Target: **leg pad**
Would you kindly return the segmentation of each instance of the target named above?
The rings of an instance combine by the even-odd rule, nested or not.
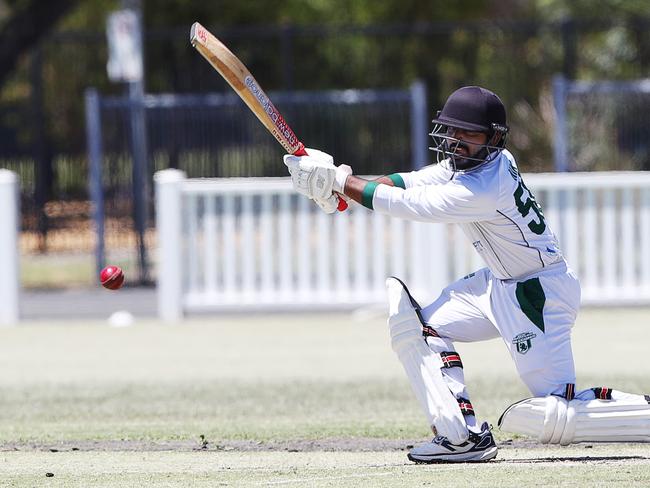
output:
[[[453,444],[460,444],[468,440],[469,432],[458,402],[447,385],[441,371],[443,363],[440,355],[432,351],[425,341],[421,320],[418,314],[419,308],[402,282],[395,278],[388,278],[387,283],[389,302],[389,317],[388,322],[391,338],[391,344],[406,372],[413,390],[433,429],[439,434],[447,437]]]
[[[498,424],[502,430],[536,437],[542,443],[567,445],[572,443],[587,442],[650,442],[650,403],[644,396],[613,391],[615,399],[611,400],[591,399],[578,399],[590,390],[576,394],[576,399],[568,401],[559,396],[536,397],[523,400],[512,405],[501,415]]]

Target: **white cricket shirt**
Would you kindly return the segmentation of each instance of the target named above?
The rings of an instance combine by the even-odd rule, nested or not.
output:
[[[495,277],[502,279],[518,279],[537,272],[550,265],[564,261],[556,239],[532,193],[527,189],[520,175],[514,158],[509,151],[503,150],[498,157],[470,170],[453,172],[446,161],[413,172],[400,174],[407,189],[381,184],[377,186],[372,197],[373,210],[395,217],[425,222],[458,223]]]

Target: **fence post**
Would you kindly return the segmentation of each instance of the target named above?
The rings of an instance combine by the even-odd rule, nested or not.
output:
[[[85,93],[85,109],[87,145],[89,164],[89,192],[93,206],[92,210],[96,236],[95,253],[96,277],[100,274],[105,262],[104,219],[104,207],[102,177],[102,162],[103,156],[100,99],[97,90],[93,88],[88,88]]]
[[[553,79],[553,98],[556,115],[554,141],[554,156],[555,170],[559,172],[565,172],[569,170],[568,163],[568,156],[566,108],[566,101],[569,82],[561,75],[556,75]]]
[[[39,46],[34,49],[31,59],[30,77],[31,89],[31,108],[32,116],[31,125],[34,137],[31,145],[33,150],[35,178],[34,198],[37,214],[38,244],[40,252],[46,252],[48,244],[47,240],[50,222],[45,210],[45,203],[52,198],[55,186],[53,164],[53,157],[47,134],[44,98],[43,48]]]
[[[575,79],[577,60],[576,24],[575,19],[567,18],[561,21],[560,29],[563,51],[563,59],[562,70],[563,76],[570,80]]]
[[[17,325],[19,318],[19,263],[18,240],[19,214],[18,177],[14,172],[4,169],[0,169],[0,223],[3,227],[0,231],[0,267],[3,273],[3,277],[0,281],[0,326]]]
[[[175,169],[168,169],[156,172],[154,176],[155,188],[157,240],[158,252],[157,283],[158,313],[160,319],[166,322],[174,322],[183,318],[183,312],[182,293],[183,289],[182,262],[182,202],[181,185],[187,176],[183,171]]]
[[[427,129],[427,116],[428,110],[426,96],[426,90],[424,82],[420,80],[416,80],[410,85],[411,105],[411,138],[412,168],[415,170],[427,165],[427,139],[429,131]]]
[[[129,107],[131,146],[133,162],[132,171],[132,188],[134,221],[137,237],[139,281],[145,284],[148,280],[148,265],[147,252],[144,240],[146,229],[149,219],[147,205],[150,195],[150,184],[148,180],[149,171],[146,126],[146,113],[145,115],[143,84],[139,82],[129,83],[129,92],[128,97]]]

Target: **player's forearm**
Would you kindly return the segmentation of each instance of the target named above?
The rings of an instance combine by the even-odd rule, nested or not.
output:
[[[363,204],[364,192],[365,190],[365,198],[368,198],[368,193],[370,194],[370,198],[372,198],[372,192],[369,190],[378,184],[385,184],[390,186],[394,186],[394,182],[387,176],[382,176],[372,181],[368,180],[353,175],[349,175],[345,183],[345,187],[344,191],[345,195],[358,203]]]
[[[356,202],[360,203],[368,208],[372,209],[372,200],[375,190],[378,185],[384,185],[392,187],[396,186],[404,189],[406,185],[401,175],[397,173],[381,176],[371,181],[352,175],[348,175],[345,185],[344,193]]]

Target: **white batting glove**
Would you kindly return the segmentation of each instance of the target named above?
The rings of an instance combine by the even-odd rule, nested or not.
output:
[[[328,198],[323,200],[321,199],[315,199],[313,200],[325,213],[330,214],[335,213],[338,208],[338,197],[333,194]]]
[[[347,177],[352,171],[350,167],[346,165],[342,165],[338,167],[334,165],[332,156],[326,153],[313,149],[307,149],[308,156],[302,156],[284,155],[284,162],[287,166],[291,175],[294,188],[300,193],[310,198],[323,201],[332,196],[333,190],[342,194]]]

